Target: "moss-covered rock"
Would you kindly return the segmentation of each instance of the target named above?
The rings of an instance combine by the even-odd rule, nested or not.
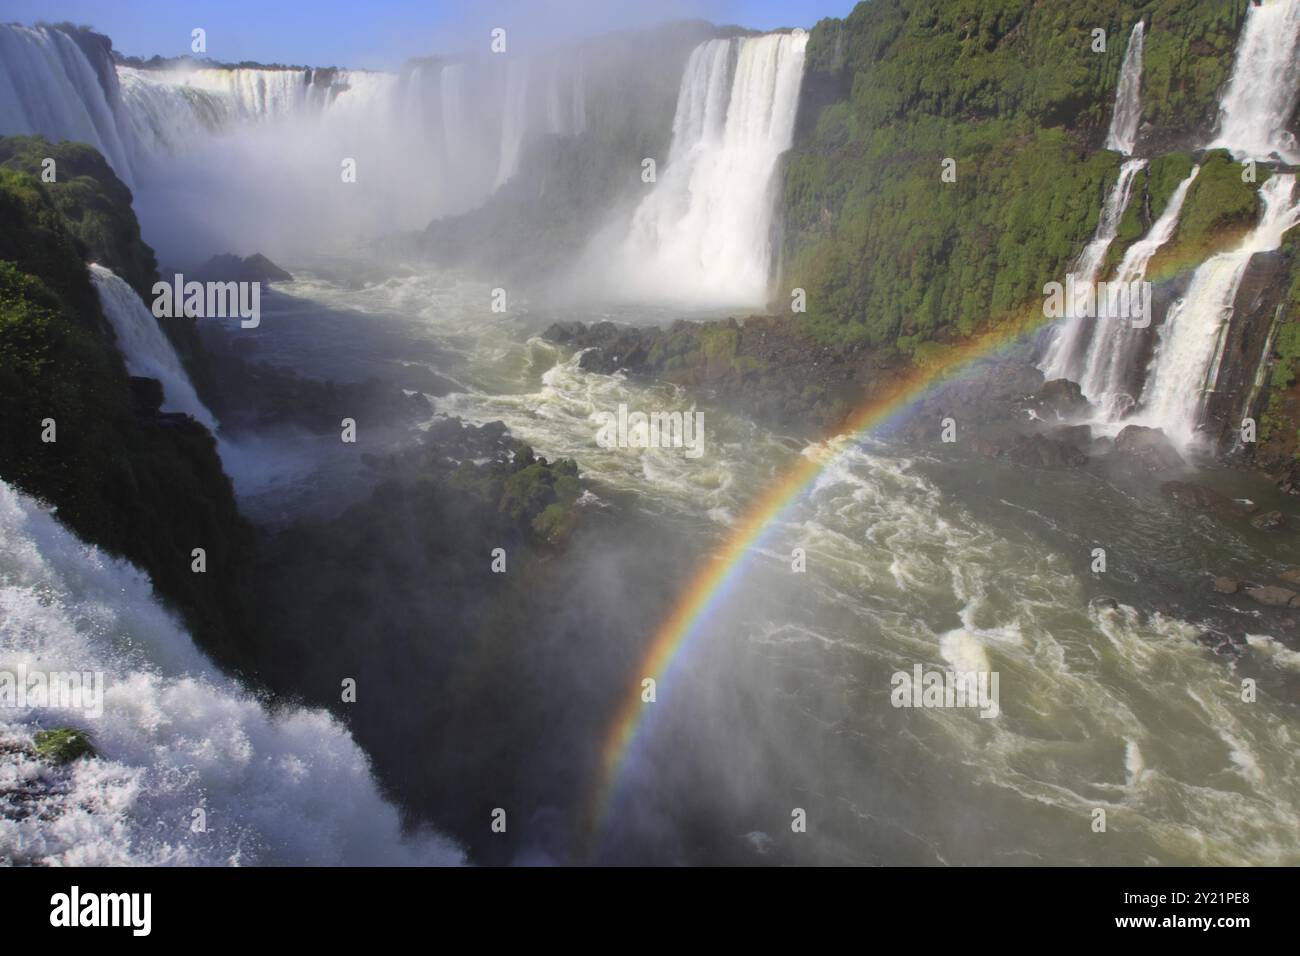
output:
[[[1203,157],[1200,172],[1188,191],[1176,230],[1170,240],[1153,258],[1148,269],[1149,278],[1159,280],[1194,267],[1211,255],[1236,245],[1258,222],[1261,205],[1258,195],[1258,183],[1243,182],[1243,167],[1225,150],[1216,150]],[[1259,180],[1267,179],[1268,173],[1262,169],[1258,171]]]
[[[68,763],[83,757],[96,757],[97,752],[92,739],[87,731],[71,728],[41,729],[34,734],[35,752],[42,758],[50,762],[59,764]]]

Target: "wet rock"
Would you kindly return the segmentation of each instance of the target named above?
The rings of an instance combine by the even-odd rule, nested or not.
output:
[[[1088,411],[1090,404],[1082,393],[1079,384],[1067,379],[1055,379],[1044,384],[1033,397],[1031,405],[1041,417],[1049,421],[1057,421],[1079,416]]]
[[[1077,467],[1087,462],[1087,456],[1077,445],[1039,433],[1027,435],[1005,430],[989,430],[973,438],[970,447],[975,453],[987,458],[1002,459],[1031,467],[1052,468]]]
[[[1246,505],[1209,488],[1191,483],[1178,481],[1170,481],[1160,484],[1160,491],[1181,506],[1198,511],[1213,514],[1222,517],[1237,517],[1247,515],[1253,510],[1253,506]]]
[[[1090,426],[1083,424],[1062,426],[1052,429],[1047,433],[1050,438],[1060,441],[1086,452],[1092,444],[1092,431]]]
[[[1113,454],[1118,455],[1148,471],[1164,471],[1178,468],[1184,465],[1183,460],[1165,434],[1162,429],[1135,425],[1128,425],[1115,438],[1113,446]]]
[[[1214,590],[1219,593],[1224,594],[1236,594],[1240,589],[1240,581],[1229,577],[1220,576],[1215,578],[1214,583]]]
[[[1281,607],[1292,606],[1292,602],[1296,599],[1297,593],[1289,589],[1275,586],[1265,586],[1251,589],[1246,592],[1247,596],[1261,605],[1272,607]]]
[[[242,259],[236,255],[226,254],[214,256],[187,277],[199,281],[215,281],[260,282],[293,281],[293,276],[259,252]]]
[[[1279,511],[1269,511],[1260,514],[1251,519],[1250,523],[1254,528],[1262,530],[1277,530],[1283,528],[1286,524],[1286,517]]]
[[[1300,567],[1290,567],[1283,571],[1278,576],[1280,579],[1292,584],[1300,586]]]

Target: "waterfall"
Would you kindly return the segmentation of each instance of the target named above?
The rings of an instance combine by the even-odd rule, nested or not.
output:
[[[528,63],[521,61],[513,60],[508,63],[500,141],[499,160],[494,188],[498,188],[514,176],[518,168],[527,125]]]
[[[0,24],[0,134],[34,134],[88,143],[99,150],[136,197],[136,212],[147,240],[178,257],[199,259],[224,251],[293,255],[307,247],[319,252],[322,237],[345,248],[380,234],[425,228],[433,218],[468,212],[520,171],[527,158],[528,134],[536,129],[573,136],[587,125],[583,69],[572,50],[556,51],[539,60],[502,63],[488,57],[434,67],[420,63],[404,74],[337,69],[181,66],[153,70],[114,64],[102,37],[54,28]],[[337,189],[343,160],[352,160],[357,174],[346,189]]]
[[[1129,393],[1129,378],[1140,340],[1151,331],[1134,329],[1130,318],[1100,315],[1088,350],[1079,384],[1085,396],[1098,406],[1103,420],[1112,421],[1132,410],[1134,400]],[[1148,265],[1156,252],[1170,240],[1176,228],[1187,193],[1200,171],[1197,165],[1171,195],[1163,211],[1145,236],[1127,249],[1112,281],[1119,283],[1131,283],[1144,281]]]
[[[1139,20],[1133,28],[1122,64],[1113,114],[1105,147],[1129,156],[1134,149],[1141,114],[1140,87],[1143,62],[1144,32],[1144,22]]]
[[[463,854],[439,834],[402,835],[397,809],[381,797],[366,758],[343,726],[324,712],[291,705],[273,709],[213,666],[154,595],[148,577],[134,566],[89,547],[63,528],[46,509],[0,481],[0,672],[9,675],[67,672],[102,674],[102,713],[29,705],[0,710],[0,861],[52,865],[293,865],[456,864]],[[89,731],[99,755],[55,769],[31,756],[31,736],[37,729],[69,726]],[[191,832],[196,808],[206,813],[207,832]]]
[[[1249,5],[1243,32],[1238,42],[1233,73],[1220,105],[1219,132],[1211,147],[1230,149],[1236,158],[1266,159],[1276,156],[1289,163],[1300,163],[1300,152],[1294,137],[1285,128],[1296,108],[1300,90],[1300,0],[1266,0],[1259,6]]]
[[[56,141],[66,139],[87,143],[96,147],[123,180],[132,183],[132,172],[119,121],[117,87],[103,82],[101,76],[114,77],[112,63],[93,64],[73,37],[62,30],[46,26],[27,27],[16,24],[0,24],[0,134],[39,134]]]
[[[562,68],[560,64],[552,64],[548,72],[545,107],[547,132],[553,135],[574,135],[585,130],[585,94],[580,63]]]
[[[1277,249],[1285,232],[1300,222],[1300,202],[1293,201],[1295,178],[1294,174],[1274,174],[1259,190],[1264,207],[1259,224],[1235,250],[1213,256],[1197,269],[1185,296],[1172,306],[1161,329],[1160,340],[1150,366],[1137,418],[1145,423],[1162,426],[1170,437],[1186,445],[1192,441],[1217,374],[1223,341],[1237,293],[1252,255]]]
[[[1128,160],[1122,166],[1115,185],[1106,197],[1092,240],[1085,247],[1075,264],[1072,274],[1076,284],[1090,284],[1096,281],[1106,258],[1106,254],[1118,231],[1119,224],[1130,201],[1134,181],[1138,172],[1146,166],[1146,160]],[[1086,316],[1073,316],[1065,319],[1051,340],[1039,368],[1048,380],[1062,378],[1078,379],[1083,351],[1088,341],[1087,333],[1094,320]]]
[[[680,86],[668,159],[650,193],[639,205],[614,254],[610,294],[631,299],[758,306],[766,300],[772,261],[773,184],[781,155],[791,146],[807,38],[804,33],[706,41],[691,52]]]
[[[131,375],[156,379],[162,383],[164,396],[162,410],[185,413],[216,433],[217,421],[199,399],[174,349],[150,310],[127,283],[107,268],[92,263],[89,268],[104,314],[114,329],[119,350]]]

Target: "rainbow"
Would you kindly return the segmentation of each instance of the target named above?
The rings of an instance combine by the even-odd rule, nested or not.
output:
[[[642,681],[649,676],[661,685],[675,663],[741,579],[753,549],[813,482],[839,456],[834,452],[821,456],[803,456],[761,495],[731,530],[729,537],[699,567],[652,638],[632,682],[603,739],[599,756],[598,780],[586,814],[585,851],[595,849],[620,778],[644,723],[648,705],[642,703]],[[852,444],[907,409],[934,386],[1023,339],[1055,319],[1045,319],[1040,310],[1031,315],[1009,318],[992,330],[945,349],[888,386],[855,411],[838,433]]]

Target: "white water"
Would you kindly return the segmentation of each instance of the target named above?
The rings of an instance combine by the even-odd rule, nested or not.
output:
[[[0,134],[41,134],[54,141],[66,139],[88,143],[100,151],[124,180],[131,184],[131,169],[115,109],[116,91],[103,88],[94,66],[70,36],[56,29],[0,23]]]
[[[1231,149],[1237,159],[1279,157],[1290,163],[1300,162],[1300,154],[1294,136],[1285,129],[1300,97],[1300,0],[1264,0],[1263,5],[1248,4],[1246,21],[1239,41],[1233,73],[1220,105],[1219,132],[1210,147]]]
[[[1137,421],[1161,426],[1172,439],[1186,445],[1193,440],[1208,394],[1212,390],[1226,332],[1238,290],[1252,255],[1279,248],[1284,233],[1300,222],[1300,203],[1293,198],[1295,175],[1275,174],[1258,190],[1264,206],[1259,224],[1235,250],[1213,256],[1197,269],[1186,295],[1171,307],[1160,332],[1160,338],[1142,394]]]
[[[814,487],[773,525],[732,596],[699,635],[665,730],[630,766],[632,800],[665,820],[693,798],[674,781],[682,762],[700,761],[725,806],[754,779],[795,780],[871,824],[857,827],[827,823],[823,861],[863,860],[858,844],[883,832],[906,831],[910,838],[891,848],[910,862],[1061,862],[1293,863],[1297,860],[1296,721],[1277,696],[1263,695],[1257,708],[1231,707],[1238,674],[1195,642],[1200,628],[1171,617],[1089,607],[1090,578],[1066,557],[1099,536],[1124,550],[1174,547],[1189,532],[1175,520],[1133,520],[1133,501],[1082,472],[1063,477],[1064,487],[1001,470],[935,474],[927,461],[901,458],[870,442],[842,440],[802,451],[828,461]],[[378,329],[404,331],[390,346],[402,362],[426,361],[463,388],[435,402],[437,412],[479,422],[500,421],[547,458],[574,457],[598,500],[617,489],[658,520],[683,523],[683,554],[696,534],[701,553],[733,528],[756,492],[789,468],[799,452],[767,430],[705,404],[706,454],[694,462],[671,450],[600,448],[593,413],[617,408],[689,409],[691,394],[669,386],[583,371],[576,356],[529,337],[551,317],[535,314],[484,317],[487,286],[417,269],[364,283],[298,268],[288,293],[355,316],[339,326],[332,352],[372,341]],[[991,722],[957,711],[902,714],[882,704],[892,670],[915,663],[988,667],[1001,672],[1004,716]],[[265,323],[268,358],[291,360],[317,332],[308,308]],[[1085,823],[1097,805],[1130,837],[1120,844],[1099,844]],[[789,574],[791,549],[798,546],[808,555],[807,575]],[[1082,538],[1069,530],[1079,500],[1089,501]],[[970,491],[996,486],[1009,502]],[[679,747],[688,727],[692,747]]]
[[[761,306],[767,298],[772,259],[773,184],[780,157],[791,146],[807,41],[805,34],[773,34],[760,37],[709,41],[692,50],[680,88],[668,161],[658,167],[658,181],[636,210],[621,237],[613,237],[612,263],[608,252],[611,236],[597,238],[585,273],[603,276],[608,285],[600,291],[612,297],[638,301]]]
[[[1097,320],[1097,326],[1089,346],[1080,383],[1083,394],[1097,406],[1102,420],[1112,421],[1132,410],[1134,399],[1128,392],[1127,378],[1137,337],[1150,334],[1149,330],[1134,330],[1131,318],[1102,315]],[[1164,210],[1145,236],[1127,249],[1112,281],[1120,283],[1132,283],[1144,280],[1149,263],[1159,249],[1167,243],[1175,231],[1188,190],[1198,175],[1200,167],[1196,165],[1171,195]]]
[[[188,414],[215,433],[217,426],[216,420],[199,399],[173,347],[150,310],[127,283],[105,267],[92,263],[89,269],[105,315],[114,329],[119,349],[131,375],[156,379],[162,383],[164,395],[162,410]],[[181,321],[174,319],[165,319],[161,321]]]
[[[1134,148],[1141,115],[1140,92],[1144,42],[1144,22],[1139,20],[1132,30],[1121,68],[1114,110],[1105,147],[1130,156]]]
[[[1146,166],[1146,160],[1128,160],[1122,166],[1116,183],[1105,200],[1093,238],[1080,254],[1072,273],[1076,284],[1091,284],[1097,280],[1108,250],[1117,233],[1119,224],[1131,198],[1133,183],[1138,172]],[[1095,320],[1086,316],[1071,316],[1063,321],[1049,344],[1043,360],[1039,367],[1048,380],[1063,378],[1077,379],[1086,342]]]
[[[28,744],[39,727],[73,726],[89,731],[100,756],[57,769],[23,754],[0,757],[0,793],[17,789],[35,793],[34,813],[23,817],[0,810],[0,861],[70,865],[185,864],[213,865],[456,864],[462,853],[437,834],[403,836],[395,808],[380,796],[365,757],[346,730],[325,712],[290,706],[273,709],[212,667],[154,595],[146,574],[81,543],[31,500],[0,481],[0,670],[103,671],[105,684],[102,716],[41,708],[0,710],[0,740]],[[207,833],[191,833],[194,809],[205,810]]]

